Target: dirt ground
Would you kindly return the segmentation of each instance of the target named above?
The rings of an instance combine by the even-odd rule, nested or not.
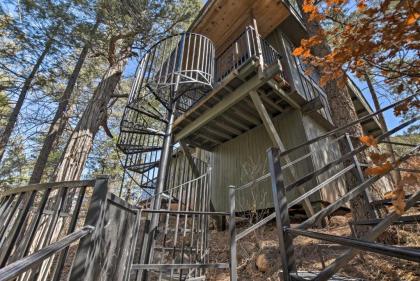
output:
[[[279,277],[281,261],[278,252],[278,241],[274,221],[260,229],[238,241],[238,272],[239,280],[248,280],[259,281],[265,280],[274,281],[281,280]],[[416,263],[365,252],[354,257],[338,274],[339,276],[366,280],[394,281],[398,280],[411,281],[420,280],[420,266]],[[297,237],[294,241],[294,247],[298,271],[310,271],[319,272],[347,249],[342,246],[304,237]],[[389,230],[392,235],[392,244],[407,247],[420,248],[420,221],[416,224],[401,226],[392,226]],[[210,237],[211,262],[229,262],[229,245],[227,240],[229,236],[227,231],[221,232],[213,230]],[[350,213],[345,215],[332,217],[327,227],[315,231],[341,236],[350,236],[350,230],[348,223],[351,217]],[[209,280],[228,281],[229,276],[227,271],[214,270],[209,273]],[[264,272],[258,269],[256,263],[262,254],[266,257],[258,261]],[[410,213],[420,214],[420,208]],[[241,227],[236,231],[241,233]]]

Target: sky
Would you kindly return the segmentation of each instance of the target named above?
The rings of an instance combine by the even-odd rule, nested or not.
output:
[[[362,92],[364,96],[371,106],[373,109],[374,107],[373,102],[367,86],[365,82],[360,80],[356,77],[355,77],[350,74],[353,80]],[[383,113],[389,128],[395,127],[401,120],[401,118],[394,116],[393,112],[390,110]],[[124,77],[132,77],[135,71],[138,64],[138,58],[129,61],[129,62],[124,72]],[[387,99],[386,99],[382,89],[379,87],[375,87],[379,96],[381,107],[383,107],[393,102]],[[5,1],[1,0],[0,2],[9,12],[13,11],[13,8],[8,6],[11,4]],[[208,1],[202,0],[204,5]]]
[[[350,74],[351,78],[355,82],[357,86],[361,91],[363,95],[373,110],[374,112],[374,104],[371,97],[368,87],[365,81],[362,81],[356,77]],[[392,128],[397,126],[401,121],[401,118],[394,115],[392,110],[388,110],[384,112],[384,117],[386,121],[388,128]],[[374,85],[379,97],[380,105],[381,109],[382,108],[394,102],[394,101],[387,99],[385,96],[384,90],[380,89],[377,85]]]

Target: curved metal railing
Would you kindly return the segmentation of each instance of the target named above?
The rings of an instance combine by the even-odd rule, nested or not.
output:
[[[141,183],[153,183],[153,179],[157,177],[162,150],[167,128],[171,114],[178,114],[173,110],[180,112],[186,110],[210,90],[212,86],[214,73],[214,48],[212,42],[207,38],[201,35],[193,33],[185,33],[171,36],[160,41],[150,48],[139,64],[120,126],[120,133],[117,144],[118,148],[126,155],[124,168],[141,174]]]

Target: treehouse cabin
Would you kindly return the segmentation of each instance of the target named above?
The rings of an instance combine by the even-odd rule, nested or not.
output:
[[[207,37],[213,42],[215,49],[215,72],[213,89],[175,119],[173,131],[175,141],[182,141],[188,145],[208,152],[212,169],[211,180],[211,200],[216,210],[228,210],[228,185],[239,186],[267,173],[266,149],[283,144],[286,149],[305,142],[334,128],[326,95],[318,82],[318,76],[315,71],[310,77],[304,73],[305,65],[292,55],[292,51],[307,34],[297,9],[288,1],[275,1],[269,0],[253,1],[217,0],[208,2],[190,28],[191,32],[201,34]],[[320,149],[304,161],[297,163],[286,175],[286,183],[292,181],[292,177],[300,177],[340,156],[337,143],[331,144],[326,141],[316,143],[308,147],[295,151],[285,163],[304,156],[313,150]],[[239,195],[237,207],[244,210],[266,208],[272,207],[272,202],[269,179],[255,184],[254,192]],[[349,78],[347,86],[351,94],[359,117],[371,113],[370,107],[355,84]],[[343,182],[333,182],[335,187],[326,192],[312,196],[311,201],[331,201],[345,191]],[[381,131],[378,121],[374,120],[363,124],[367,134],[378,135]],[[335,171],[331,171],[318,177],[313,181],[320,182]]]
[[[182,156],[172,151],[166,156],[171,145],[201,155],[196,161],[203,159],[212,170],[210,178],[211,202],[216,210],[220,211],[228,209],[228,185],[240,186],[267,173],[266,150],[272,146],[280,147],[283,151],[321,135],[334,128],[327,96],[319,84],[319,74],[314,70],[311,75],[305,74],[305,65],[291,54],[293,50],[307,34],[298,11],[289,1],[209,0],[187,33],[169,37],[152,46],[139,65],[122,122],[118,146],[126,155],[125,168],[141,175],[139,182],[141,188],[150,190],[149,194],[163,191],[175,186],[180,177],[187,181],[199,175],[191,173],[194,169],[178,165]],[[297,150],[283,159],[286,184],[340,157],[337,141],[326,139]],[[269,181],[265,179],[254,183],[253,193],[248,192],[238,196],[238,209],[243,210],[272,208],[272,201]],[[347,85],[359,117],[372,113],[370,107],[355,84],[349,78]],[[332,183],[333,187],[311,197],[312,202],[330,202],[345,192],[344,182],[338,180]],[[381,131],[378,121],[374,118],[362,124],[366,134],[378,135]],[[339,165],[305,184],[312,187],[340,170]],[[298,192],[291,192],[290,200],[297,196]],[[304,185],[299,192],[304,192]]]
[[[207,280],[207,269],[230,270],[230,280],[237,281],[236,242],[276,217],[284,280],[293,280],[289,272],[296,271],[293,264],[293,235],[299,235],[329,241],[366,249],[359,243],[376,240],[373,236],[356,244],[354,240],[304,230],[315,226],[353,198],[365,192],[385,175],[364,176],[357,154],[362,154],[367,147],[351,140],[352,136],[343,133],[347,126],[335,130],[327,97],[319,82],[319,73],[305,74],[305,65],[292,55],[292,51],[307,34],[293,1],[258,0],[209,0],[187,32],[165,38],[151,47],[140,61],[122,119],[117,146],[124,154],[123,165],[132,182],[143,191],[135,201],[130,190],[126,192],[126,201],[109,191],[106,176],[93,180],[36,184],[7,190],[0,194],[0,280],[181,280]],[[377,136],[379,142],[419,120],[418,116],[384,133],[372,111],[355,84],[349,78],[346,86],[351,94],[359,119],[353,124],[360,123],[366,134]],[[219,263],[211,255],[209,240],[210,217],[229,218],[229,261]],[[237,234],[235,219],[238,213],[274,208],[274,212]],[[292,229],[287,211],[300,205],[305,209],[308,219]],[[379,223],[375,220],[374,234],[378,235],[399,217],[392,213]],[[369,245],[373,252],[388,254],[395,250],[374,244]],[[351,172],[355,176],[357,185],[345,186],[344,173]],[[405,160],[418,151],[419,145],[405,144],[414,148],[399,158]],[[416,192],[406,203],[413,206],[420,194]],[[321,202],[332,203],[318,212],[314,212]],[[335,272],[333,263],[325,269],[330,276]],[[342,156],[339,143],[347,146],[348,151]],[[76,252],[68,249],[75,241],[79,244]],[[409,255],[399,250],[398,256]],[[416,253],[407,259],[413,261]]]

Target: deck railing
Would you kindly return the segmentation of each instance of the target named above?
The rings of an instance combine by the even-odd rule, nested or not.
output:
[[[72,281],[79,280],[91,281],[99,279],[104,280],[128,280],[128,264],[135,247],[135,235],[138,231],[139,222],[138,211],[121,199],[109,192],[108,178],[100,175],[97,179],[91,180],[45,183],[13,188],[0,193],[0,280],[14,280],[18,281],[29,280],[46,280],[51,281],[68,280]]]
[[[358,156],[364,153],[368,147],[355,141],[350,135],[343,133],[345,129],[375,117],[380,113],[394,109],[415,96],[411,96],[358,119],[342,127],[330,131],[301,144],[282,152],[275,148],[271,148],[268,152],[269,172],[239,187],[229,186],[230,217],[232,221],[230,225],[233,244],[231,244],[232,250],[231,263],[236,266],[236,244],[239,240],[252,233],[272,220],[276,218],[283,272],[283,280],[300,280],[296,274],[296,267],[293,250],[293,239],[299,235],[340,244],[352,248],[343,254],[321,272],[314,280],[327,280],[345,263],[349,261],[358,249],[420,262],[420,252],[407,248],[399,248],[371,242],[390,225],[401,221],[412,222],[414,217],[403,217],[399,220],[400,216],[394,212],[389,214],[380,220],[360,222],[353,222],[352,225],[361,224],[375,225],[362,240],[348,237],[341,237],[308,231],[308,229],[320,224],[323,219],[336,211],[342,206],[363,192],[367,191],[372,184],[378,181],[390,172],[366,178],[362,170],[364,164],[359,161]],[[240,192],[250,192],[249,188],[260,182],[271,178],[275,212],[260,220],[256,223],[237,234],[235,230],[235,202]],[[303,222],[296,226],[290,227],[288,210],[297,205],[302,203],[312,195],[328,188],[334,183],[343,178],[346,173],[352,173],[358,180],[357,185],[349,189],[350,191],[344,194],[332,203],[311,216]],[[337,158],[318,167],[314,167],[309,173],[294,179],[291,183],[284,182],[286,170],[296,168],[296,164],[325,149],[321,148],[314,149],[310,152],[295,159],[287,159],[294,152],[320,142],[324,143],[323,147],[331,147],[333,143],[340,143],[348,150]],[[420,120],[419,114],[409,120],[382,134],[376,138],[378,143],[388,143],[412,148],[398,158],[397,162],[400,163],[419,153],[420,144],[411,144],[386,141],[388,137],[406,129]],[[330,173],[327,178],[319,181],[290,201],[286,196],[300,187],[326,173]],[[415,205],[420,197],[420,191],[416,191],[406,201],[406,210]],[[408,172],[419,173],[420,169],[404,169]],[[236,275],[236,269],[233,265],[231,274]],[[280,159],[287,163],[281,164]]]
[[[253,58],[257,60],[261,54],[264,65],[271,65],[279,62],[280,55],[270,44],[259,36],[254,28],[248,26],[242,34],[218,56],[217,55],[215,66],[215,82],[220,82],[229,74],[233,71],[240,68],[240,67]]]

